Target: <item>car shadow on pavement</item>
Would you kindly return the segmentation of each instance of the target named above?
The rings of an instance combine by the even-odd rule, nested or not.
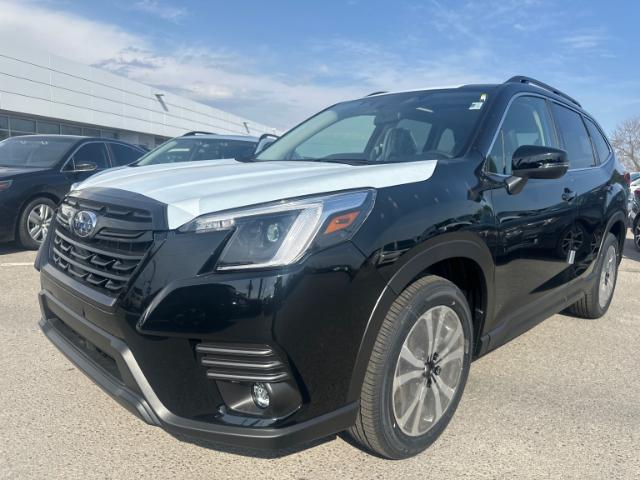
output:
[[[221,444],[200,439],[176,434],[171,434],[177,439],[206,449],[248,457],[264,459],[276,459],[285,457],[323,444],[336,439],[337,435],[327,437],[314,441],[306,443],[293,447],[275,450],[265,450],[237,447]]]
[[[632,238],[627,238],[625,241],[623,256],[623,258],[640,262],[640,251],[636,247]]]
[[[13,253],[24,251],[24,249],[19,246],[15,243],[14,242],[11,242],[7,243],[0,243],[0,255],[8,254]]]

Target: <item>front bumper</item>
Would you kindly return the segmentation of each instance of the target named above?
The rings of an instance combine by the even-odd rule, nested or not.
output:
[[[84,372],[126,408],[150,424],[159,426],[176,436],[195,437],[246,448],[279,449],[325,437],[349,428],[355,420],[358,396],[350,388],[363,332],[385,283],[375,269],[349,241],[317,253],[292,269],[257,272],[217,273],[204,268],[216,248],[216,238],[208,235],[159,235],[127,287],[118,296],[107,295],[60,270],[54,260],[55,243],[50,237],[40,251],[37,266],[41,272],[41,327],[46,336]],[[286,367],[287,380],[268,384],[283,391],[294,391],[295,403],[279,394],[272,395],[274,408],[252,413],[252,402],[229,402],[230,395],[244,398],[252,383],[240,381],[237,370],[232,373],[236,380],[225,381],[219,372],[205,365],[201,352],[203,346],[224,344],[241,345],[267,345]],[[238,394],[238,384],[246,390]]]
[[[352,402],[330,412],[302,422],[290,422],[281,426],[269,428],[251,426],[250,419],[241,426],[227,425],[211,421],[200,421],[174,415],[159,399],[129,347],[121,340],[83,318],[64,305],[44,289],[39,296],[43,317],[40,322],[40,327],[49,340],[91,379],[123,406],[149,424],[161,427],[173,435],[200,439],[238,447],[257,449],[281,449],[308,442],[335,434],[348,428],[355,420],[358,403]]]

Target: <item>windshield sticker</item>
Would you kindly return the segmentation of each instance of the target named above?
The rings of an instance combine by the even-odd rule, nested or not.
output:
[[[474,102],[470,104],[469,110],[477,110],[481,109],[484,103],[485,102],[479,101],[478,102]]]

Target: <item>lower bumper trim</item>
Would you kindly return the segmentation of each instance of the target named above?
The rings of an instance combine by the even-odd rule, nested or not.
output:
[[[87,338],[91,342],[98,340],[101,348],[105,345],[109,345],[108,354],[114,356],[119,365],[125,364],[128,370],[127,376],[134,380],[139,392],[135,391],[112,376],[84,352],[67,339],[56,327],[57,318],[47,318],[47,310],[45,306],[48,301],[55,301],[46,290],[40,293],[44,316],[40,322],[40,327],[49,340],[79,368],[97,384],[123,406],[149,424],[158,426],[175,435],[199,439],[236,447],[256,449],[279,450],[306,443],[336,434],[349,428],[355,421],[358,405],[354,402],[328,413],[300,423],[279,427],[260,428],[249,426],[239,426],[199,421],[177,416],[167,409],[157,397],[137,363],[131,351],[124,342],[70,311],[65,311],[64,323],[74,330],[102,337],[97,339]]]

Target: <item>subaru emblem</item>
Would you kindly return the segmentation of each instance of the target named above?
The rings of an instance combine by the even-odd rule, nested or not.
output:
[[[86,238],[90,236],[94,231],[96,227],[97,223],[97,218],[96,214],[90,211],[81,210],[77,212],[73,218],[72,225],[72,229],[76,235],[82,238]]]

